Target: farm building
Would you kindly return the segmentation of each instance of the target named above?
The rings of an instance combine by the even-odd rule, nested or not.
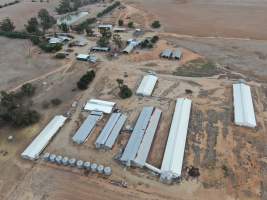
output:
[[[156,84],[158,80],[158,79],[159,78],[154,75],[149,75],[151,74],[144,76],[143,79],[136,92],[136,94],[144,96],[151,96],[155,87]]]
[[[163,51],[160,56],[164,58],[169,58],[167,59],[171,58],[172,54],[172,51],[169,49],[167,49]]]
[[[119,27],[115,27],[113,30],[113,32],[125,32],[126,30],[126,28]]]
[[[123,53],[128,54],[132,52],[134,50],[135,46],[132,44],[128,44],[123,51]]]
[[[112,25],[108,24],[102,24],[98,26],[99,31],[104,30],[110,30],[111,31],[113,27]]]
[[[78,54],[76,57],[77,60],[84,61],[88,61],[90,56],[87,54]]]
[[[31,160],[34,160],[39,158],[39,156],[44,149],[59,130],[64,124],[67,118],[61,115],[57,116],[56,115],[40,133],[31,143],[25,150],[21,155],[23,158]]]
[[[256,126],[256,122],[253,104],[252,98],[251,91],[249,86],[243,83],[236,83],[238,84],[233,84],[233,88],[234,108],[234,120],[235,124],[241,126],[245,126],[253,128],[257,127]]]
[[[94,113],[92,112],[86,119],[81,126],[77,131],[75,134],[72,138],[73,141],[78,144],[83,144],[91,134],[95,127],[97,122],[101,119],[102,115],[101,111],[98,115],[98,113]]]
[[[180,48],[177,48],[176,50],[172,52],[172,56],[170,56],[174,59],[179,60],[182,58],[182,52]]]
[[[122,113],[112,113],[112,114],[108,121],[95,142],[96,148],[104,148],[111,149],[123,126],[127,118],[126,116],[121,114]],[[108,145],[107,143],[108,141]]]
[[[84,108],[84,110],[91,111],[100,111],[106,113],[111,113],[116,103],[112,102],[105,101],[101,100],[94,99],[90,99],[86,104]]]
[[[161,111],[157,109],[154,109],[154,107],[144,107],[141,113],[140,114],[133,131],[130,138],[120,159],[122,163],[126,165],[126,166],[130,166],[133,164],[142,167],[144,166],[156,131],[159,121],[161,115]]]
[[[89,50],[92,51],[97,51],[102,52],[106,52],[110,51],[110,48],[106,47],[93,47]]]
[[[171,179],[180,177],[181,175],[182,170],[184,153],[187,135],[189,119],[190,118],[191,104],[191,100],[184,98],[179,98],[178,100],[177,98],[175,110],[173,116],[172,123],[170,129],[166,147],[165,150],[161,168],[161,181],[164,182],[168,179],[170,178]]]

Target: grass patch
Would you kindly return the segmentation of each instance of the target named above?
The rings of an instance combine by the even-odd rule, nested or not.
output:
[[[176,70],[173,74],[177,76],[196,77],[202,77],[213,76],[219,74],[220,72],[219,70],[213,62],[208,60],[201,59],[197,59],[187,63],[180,67],[176,69]]]

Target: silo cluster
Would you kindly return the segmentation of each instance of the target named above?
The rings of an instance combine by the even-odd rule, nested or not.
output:
[[[73,167],[75,167],[79,169],[82,169],[100,174],[102,174],[106,176],[110,176],[112,174],[112,170],[111,167],[107,166],[104,166],[100,164],[94,163],[92,163],[88,161],[78,160],[75,158],[70,158],[66,156],[57,155],[55,154],[51,154],[47,152],[43,156],[43,160],[49,162],[54,163],[58,165],[68,166]]]

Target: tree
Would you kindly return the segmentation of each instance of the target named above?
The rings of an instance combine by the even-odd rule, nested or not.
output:
[[[47,10],[45,9],[41,9],[38,14],[38,18],[40,19],[40,25],[42,26],[43,32],[44,34],[45,32],[45,31],[52,27],[55,23],[56,25],[56,19],[55,21],[54,17],[50,16]]]
[[[123,26],[124,25],[124,21],[121,19],[119,19],[118,24],[119,26]]]
[[[31,17],[29,21],[28,19],[28,24],[26,25],[25,26],[27,32],[30,33],[38,33],[40,32],[39,27],[39,23],[36,17],[32,17],[32,19]]]
[[[123,85],[120,89],[120,91],[119,96],[123,99],[124,99],[128,98],[132,96],[132,91],[131,90],[127,85]]]
[[[51,98],[51,102],[53,106],[57,106],[61,104],[62,102],[60,99],[56,98],[52,99]]]
[[[92,28],[90,27],[88,27],[87,26],[86,31],[87,36],[92,37],[94,34],[94,32]]]
[[[134,23],[132,21],[128,23],[128,27],[130,28],[134,28]]]
[[[59,27],[62,31],[66,33],[69,32],[69,26],[65,23],[63,23],[59,25]]]
[[[121,36],[118,34],[114,34],[113,37],[113,41],[117,46],[118,48],[122,48],[123,44],[123,42]]]
[[[31,83],[27,83],[25,84],[21,87],[21,91],[23,95],[25,95],[29,97],[34,95],[35,93],[35,89],[36,89]]]
[[[101,37],[100,38],[97,42],[98,46],[103,47],[108,47],[110,43],[109,40],[109,38],[103,36]]]
[[[152,28],[160,28],[161,26],[160,22],[157,20],[158,21],[154,21],[151,25]]]
[[[118,79],[115,81],[117,81],[119,88],[121,88],[124,82],[124,80],[122,79]]]
[[[69,0],[62,0],[59,4],[59,6],[55,9],[58,14],[64,14],[72,11],[71,5],[71,1]]]
[[[159,37],[157,36],[153,36],[151,40],[152,43],[156,43],[159,39]]]
[[[85,90],[87,89],[90,82],[92,82],[95,77],[95,72],[96,71],[93,70],[89,71],[81,77],[79,81],[77,83],[77,87],[81,90]]]
[[[12,21],[8,18],[7,18],[3,20],[2,21],[0,24],[0,30],[6,32],[10,32],[14,31],[15,27]]]

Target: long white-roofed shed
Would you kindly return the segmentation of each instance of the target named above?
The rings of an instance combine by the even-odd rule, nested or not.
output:
[[[250,87],[247,85],[243,83],[236,83],[238,84],[233,84],[233,88],[234,106],[234,118],[235,124],[241,126],[245,126],[253,128],[256,127],[256,122],[253,104]]]
[[[100,111],[105,113],[109,113],[108,114],[112,112],[113,108],[114,107],[116,103],[107,101],[100,100],[94,99],[92,99],[88,101],[85,106],[84,109],[90,111]]]
[[[189,122],[191,107],[191,100],[184,98],[178,98],[176,102],[176,105],[170,129],[166,147],[165,150],[162,164],[161,169],[161,178],[162,178],[166,177],[164,175],[165,173],[169,174],[169,172],[172,176],[172,178],[176,178],[181,176],[185,146],[186,142],[188,126]]]
[[[64,124],[67,118],[61,115],[57,116],[56,115],[40,133],[31,143],[25,150],[21,155],[23,158],[31,160],[35,160],[39,158],[39,156],[44,149],[48,144],[49,142],[55,135],[58,131]]]
[[[136,94],[144,96],[151,96],[155,87],[156,84],[158,80],[158,77],[154,75],[149,74],[149,75],[144,76],[136,92]]]

